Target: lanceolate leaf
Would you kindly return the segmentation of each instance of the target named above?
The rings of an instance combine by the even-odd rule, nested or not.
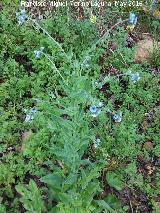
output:
[[[106,179],[108,184],[112,187],[118,190],[121,190],[123,187],[123,183],[119,177],[113,172],[109,171],[106,175]]]

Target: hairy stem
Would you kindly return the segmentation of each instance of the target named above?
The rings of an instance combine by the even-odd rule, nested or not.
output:
[[[28,19],[30,20],[39,28],[43,31],[43,33],[47,35],[50,39],[51,40],[55,43],[64,54],[68,61],[68,56],[67,55],[59,43],[52,37],[51,36],[43,27],[41,27],[39,23],[38,23],[34,20],[30,18]]]
[[[62,79],[65,84],[66,84],[66,81],[65,80],[57,68],[54,63],[47,54],[46,54],[42,52],[42,53],[50,62],[53,66],[53,69],[57,70],[56,71]]]

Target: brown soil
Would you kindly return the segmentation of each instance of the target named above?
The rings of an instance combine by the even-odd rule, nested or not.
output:
[[[156,49],[160,47],[160,42],[157,44],[149,35],[145,35],[147,36],[144,36],[143,40],[142,40],[137,43],[137,47],[135,51],[134,59],[135,63],[142,63],[143,61],[147,61],[150,57],[150,56],[153,52]]]

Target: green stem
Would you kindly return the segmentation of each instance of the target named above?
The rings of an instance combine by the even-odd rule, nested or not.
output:
[[[67,55],[59,43],[53,38],[51,36],[46,30],[42,27],[34,20],[29,17],[29,21],[30,20],[39,28],[43,31],[43,33],[47,35],[50,39],[51,40],[55,43],[64,54],[68,61],[68,56]]]
[[[67,84],[65,80],[55,65],[48,55],[42,52],[42,53],[50,62],[53,66],[53,70],[54,68],[56,71],[62,79],[65,84]]]
[[[124,23],[125,22],[129,20],[127,19],[123,20],[122,22],[122,20],[117,23],[114,25],[108,30],[106,32],[97,42],[93,44],[89,50],[87,55],[94,50],[99,43],[105,40],[109,33],[116,27],[120,24]]]

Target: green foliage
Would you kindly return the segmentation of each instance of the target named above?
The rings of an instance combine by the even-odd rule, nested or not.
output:
[[[1,203],[2,202],[2,198],[0,197],[0,213],[6,213],[6,210],[5,206]]]
[[[31,179],[27,188],[21,185],[17,185],[16,188],[17,192],[23,196],[20,198],[20,202],[22,202],[24,207],[27,211],[25,212],[30,213],[28,212],[36,213],[40,213],[45,211],[44,203],[43,203],[41,195],[37,187],[36,183],[32,180]]]
[[[123,183],[121,179],[120,180],[120,176],[119,178],[115,173],[110,171],[111,172],[107,172],[106,179],[108,184],[112,187],[118,190],[122,190],[123,186]]]
[[[72,213],[128,212],[137,200],[125,201],[121,196],[126,188],[132,192],[138,190],[145,194],[139,197],[146,196],[149,204],[149,211],[157,212],[158,206],[156,199],[160,192],[158,161],[160,153],[159,134],[159,102],[158,74],[151,72],[159,67],[159,52],[155,51],[151,56],[149,64],[134,64],[134,49],[125,46],[126,41],[130,35],[126,29],[126,23],[116,17],[127,18],[119,10],[114,18],[112,10],[105,9],[101,18],[98,10],[94,11],[97,16],[97,22],[94,26],[90,21],[90,9],[84,9],[81,21],[77,19],[77,11],[72,8],[59,8],[47,17],[47,13],[40,21],[28,19],[22,25],[18,25],[15,14],[18,8],[16,3],[9,7],[10,1],[6,2],[0,15],[0,30],[1,34],[0,43],[0,126],[0,212],[18,213],[17,212],[39,213],[43,212]],[[34,106],[36,111],[31,122],[26,121],[27,112]],[[34,51],[38,51],[40,47],[44,47],[43,53],[40,58],[36,58]],[[113,116],[118,112],[122,112],[122,120],[117,123]],[[156,39],[158,25],[156,20],[150,27],[154,32]],[[131,76],[138,72],[141,78],[134,82]],[[90,109],[91,106],[96,106],[99,114],[94,114]],[[144,144],[149,141],[154,147],[146,149]],[[110,24],[117,24],[111,29]],[[115,194],[119,195],[118,199]]]

